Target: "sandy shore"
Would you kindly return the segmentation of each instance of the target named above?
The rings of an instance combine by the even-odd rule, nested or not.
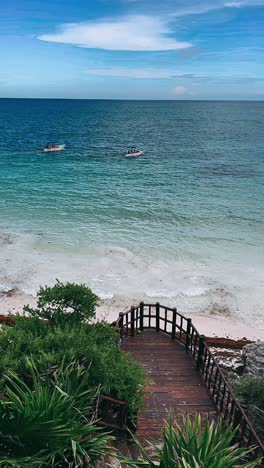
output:
[[[228,317],[224,317],[219,314],[213,315],[209,315],[205,313],[194,313],[187,315],[183,313],[183,315],[189,316],[200,333],[208,337],[222,337],[234,339],[240,339],[245,338],[254,341],[259,340],[264,341],[264,328],[251,326],[235,319]],[[111,322],[117,319],[119,312],[123,312],[129,309],[133,304],[138,306],[139,300],[121,301],[122,305],[121,309],[119,299],[113,299],[109,301],[105,301],[98,307],[97,314],[98,318],[102,318],[110,322]],[[147,301],[153,303],[156,301],[150,300]],[[167,303],[163,299],[162,303]]]
[[[236,319],[229,317],[225,317],[220,314],[211,315],[200,313],[195,313],[189,315],[199,332],[209,337],[222,337],[236,339],[245,338],[249,340],[260,340],[264,341],[264,328],[259,327],[252,325],[252,326]],[[32,306],[36,305],[36,299],[32,296],[25,295],[16,290],[12,290],[5,293],[0,293],[0,314],[8,315],[9,314],[21,313],[25,304]],[[102,301],[97,309],[97,318],[112,322],[117,319],[119,312],[123,312],[129,309],[133,304],[136,305],[140,302],[138,298],[131,299],[125,298],[115,298]],[[143,298],[146,303],[148,298]],[[153,298],[151,302],[156,302]],[[164,299],[162,302],[166,302]]]

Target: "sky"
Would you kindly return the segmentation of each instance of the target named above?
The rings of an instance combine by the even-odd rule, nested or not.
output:
[[[27,0],[0,0],[0,97],[124,99],[215,99],[264,100],[264,0]]]

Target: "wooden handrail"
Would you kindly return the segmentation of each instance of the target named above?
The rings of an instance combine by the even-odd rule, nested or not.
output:
[[[104,395],[100,395],[100,404],[98,408],[99,412],[99,425],[120,431],[127,431],[128,421],[128,408],[127,403]]]
[[[111,398],[111,397],[103,395],[100,395],[100,399],[103,400],[108,401],[114,404],[121,406],[127,406],[127,403],[123,401]]]
[[[231,421],[234,427],[238,426],[238,433],[242,441],[247,445],[253,445],[257,446],[256,453],[261,456],[264,456],[264,446],[255,431],[250,421],[233,392],[220,367],[216,359],[212,354],[204,336],[200,334],[190,319],[181,314],[174,308],[167,307],[158,303],[154,304],[144,304],[142,301],[137,307],[133,307],[125,312],[119,314],[118,318],[112,325],[117,326],[119,330],[119,334],[121,339],[125,336],[134,334],[148,328],[163,332],[171,336],[172,339],[177,339],[183,343],[192,356],[204,382],[208,389],[220,415],[224,420]],[[128,420],[128,408],[125,402],[102,395],[100,398],[102,405],[101,411],[103,419],[101,422],[104,426],[108,426],[118,430],[127,430]],[[8,326],[14,326],[15,322],[12,317],[0,316],[0,321]],[[168,312],[171,313],[171,321],[168,316]],[[164,317],[161,315],[164,310]]]
[[[190,319],[181,314],[174,308],[167,307],[158,303],[154,304],[144,304],[142,301],[139,306],[133,307],[127,311],[120,314],[118,320],[112,324],[119,328],[119,333],[121,338],[128,335],[132,336],[136,333],[148,329],[154,329],[170,335],[172,339],[177,339],[185,345],[186,350],[190,352],[196,364],[197,370],[200,374],[213,400],[220,417],[238,427],[238,435],[240,440],[247,446],[256,445],[255,455],[264,456],[264,446],[255,431],[250,421],[237,398],[234,394],[215,357],[213,356],[204,336],[200,334]]]

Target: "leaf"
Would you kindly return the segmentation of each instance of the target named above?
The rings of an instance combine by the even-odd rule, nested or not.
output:
[[[75,463],[76,461],[77,449],[77,445],[75,441],[75,440],[72,439],[71,442],[73,452]]]
[[[229,426],[224,426],[221,420],[217,422],[213,421],[209,423],[208,417],[203,428],[201,415],[197,414],[192,422],[189,416],[184,421],[184,427],[183,431],[179,426],[173,426],[171,419],[166,423],[162,432],[163,436],[163,443],[162,448],[152,445],[152,451],[156,453],[158,458],[158,465],[155,459],[151,459],[148,455],[145,450],[134,436],[134,439],[141,452],[143,461],[141,462],[134,460],[122,461],[130,466],[141,466],[150,467],[158,466],[161,468],[235,468],[236,466],[253,467],[258,465],[259,459],[243,463],[243,459],[254,451],[254,447],[247,449],[238,447],[232,443],[236,432]]]

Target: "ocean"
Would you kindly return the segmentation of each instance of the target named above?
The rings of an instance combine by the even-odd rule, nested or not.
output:
[[[39,285],[52,284],[56,279],[86,283],[103,299],[115,300],[118,307],[124,299],[134,301],[141,299],[177,306],[184,313],[201,312],[233,317],[255,325],[264,323],[263,287],[264,283],[264,102],[53,100],[23,99],[0,99],[0,293],[14,288],[26,294],[35,294]],[[44,154],[40,149],[48,142],[66,144],[65,152]],[[130,144],[146,151],[140,158],[125,159],[122,155]]]

